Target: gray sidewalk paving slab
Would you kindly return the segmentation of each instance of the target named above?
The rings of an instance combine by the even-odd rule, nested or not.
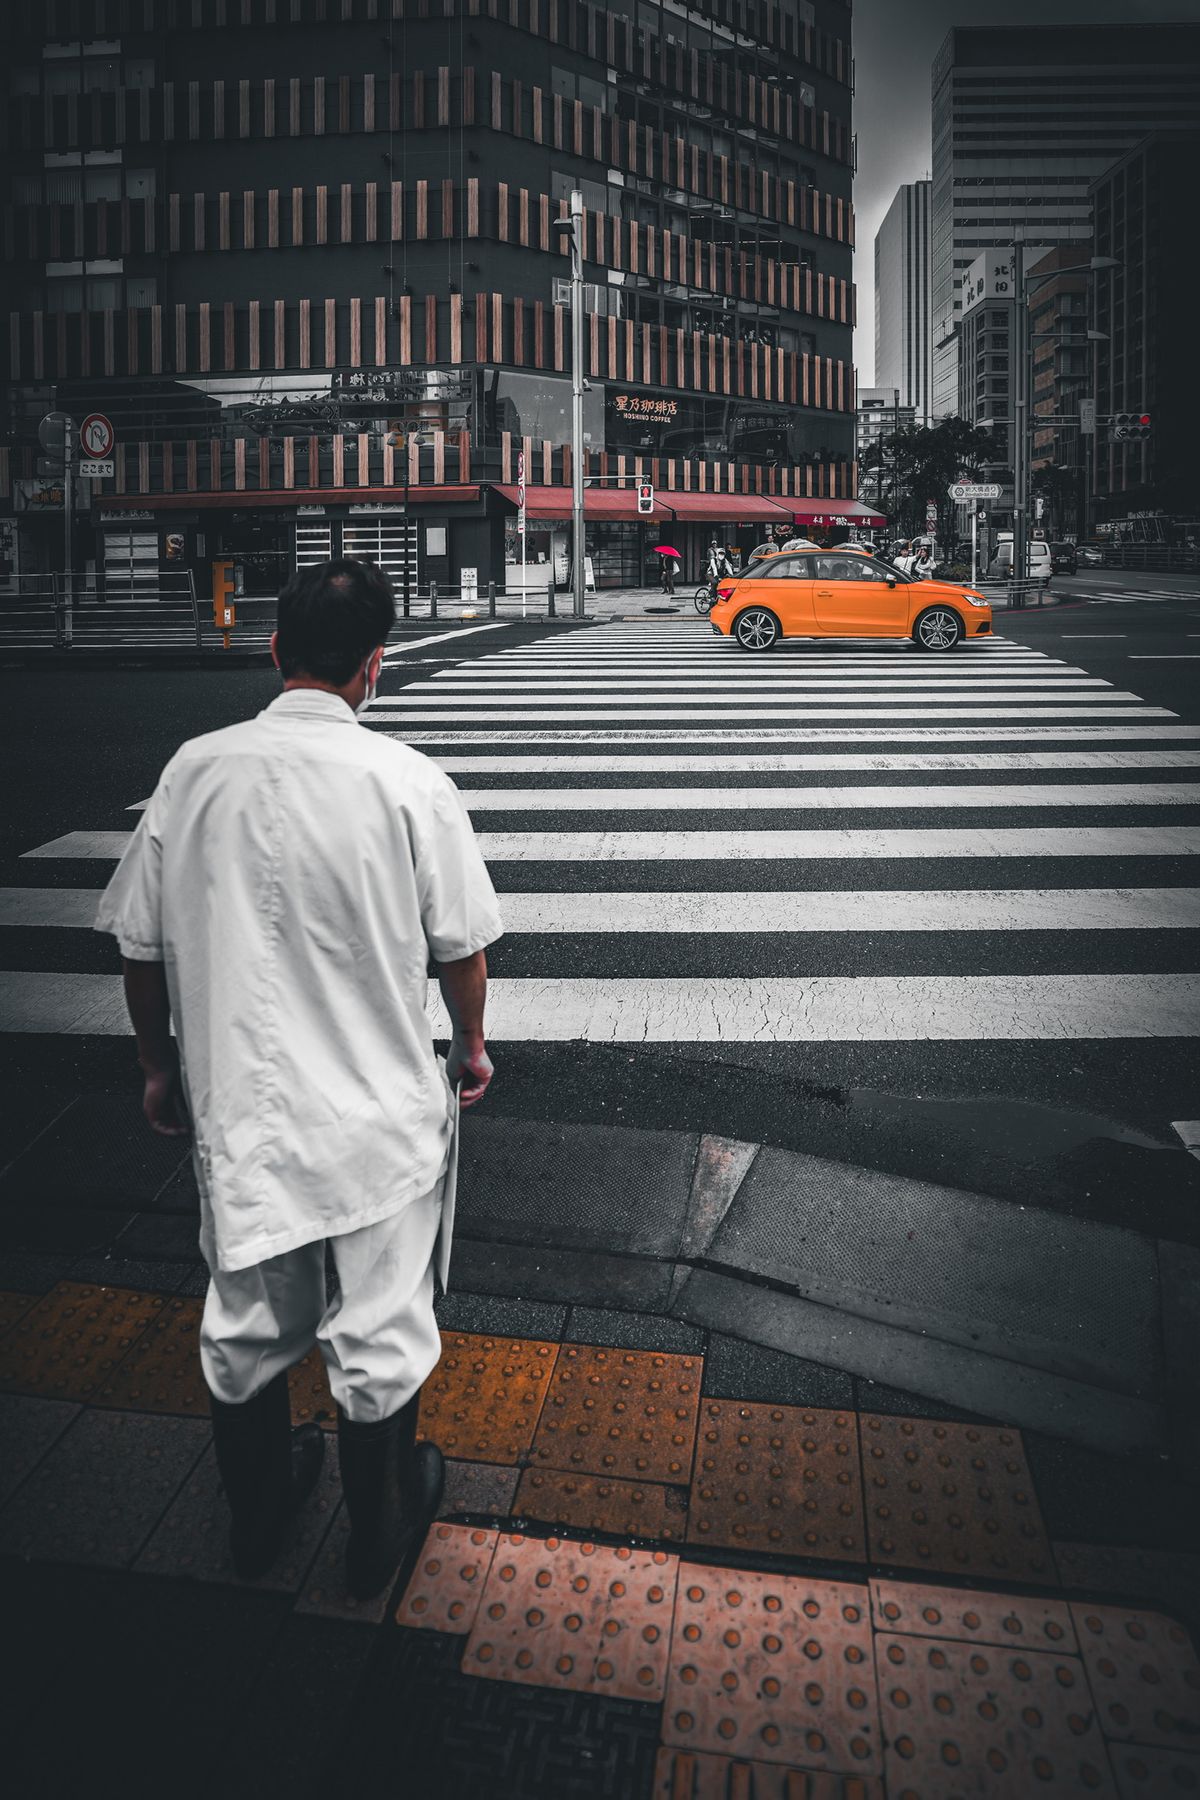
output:
[[[1173,1242],[1158,1244],[1162,1307],[1162,1329],[1166,1365],[1165,1388],[1174,1455],[1189,1479],[1200,1484],[1200,1250]]]
[[[703,1395],[707,1398],[848,1410],[854,1406],[854,1379],[849,1375],[790,1354],[714,1331],[710,1332],[704,1372]]]
[[[160,1137],[147,1130],[139,1096],[130,1092],[105,1093],[82,1092],[0,1176],[0,1204],[45,1203],[60,1197],[73,1206],[149,1205],[189,1154],[182,1141]]]
[[[644,1350],[661,1353],[702,1354],[704,1349],[704,1332],[668,1316],[578,1305],[571,1308],[565,1331],[561,1335],[564,1342]]]
[[[583,1305],[613,1305],[630,1311],[643,1310],[658,1313],[675,1313],[675,1307],[669,1303],[673,1263],[644,1257],[607,1255],[595,1250],[537,1249],[530,1246],[478,1241],[457,1237],[451,1279],[461,1290]]]
[[[293,1521],[278,1560],[266,1574],[252,1583],[241,1584],[234,1571],[228,1545],[230,1516],[211,1446],[182,1487],[134,1564],[139,1572],[207,1582],[233,1583],[267,1591],[297,1593],[329,1528],[340,1499],[336,1439],[326,1433],[326,1453],[316,1489]]]
[[[511,1514],[517,1486],[521,1471],[515,1466],[487,1464],[448,1458],[446,1462],[446,1485],[438,1516],[445,1519],[457,1514],[484,1515],[506,1518]]]
[[[688,1321],[870,1378],[885,1370],[909,1389],[990,1419],[997,1419],[1114,1453],[1164,1448],[1167,1428],[1159,1410],[1153,1405],[891,1325],[847,1314],[831,1306],[710,1271],[694,1271],[671,1309]]]
[[[74,1421],[0,1513],[0,1548],[25,1557],[121,1568],[130,1566],[200,1457],[210,1435],[207,1421],[128,1413],[87,1410]]]
[[[465,1119],[460,1154],[457,1230],[473,1237],[565,1245],[576,1249],[619,1250],[633,1256],[674,1256],[682,1232],[698,1139],[692,1134],[591,1125],[575,1126],[524,1119]]]
[[[1177,1551],[1159,1551],[1137,1547],[1058,1541],[1053,1544],[1056,1563],[1064,1586],[1100,1596],[1119,1596],[1166,1609],[1194,1629],[1200,1620],[1200,1555]]]
[[[455,1287],[436,1301],[435,1312],[439,1326],[446,1331],[461,1331],[548,1340],[560,1340],[568,1311],[567,1305],[531,1299],[521,1299],[458,1291],[457,1279]]]
[[[17,1394],[0,1394],[0,1506],[13,1495],[82,1409],[77,1403]]]
[[[744,1181],[707,1254],[713,1262],[796,1287],[802,1297],[856,1318],[872,1319],[1137,1397],[1152,1392],[1160,1376],[1157,1266],[1153,1244],[1136,1233],[852,1165],[765,1147]]]

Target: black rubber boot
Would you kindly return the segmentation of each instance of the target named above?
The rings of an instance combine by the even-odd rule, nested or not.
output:
[[[347,1583],[352,1596],[365,1600],[379,1593],[436,1514],[444,1488],[444,1459],[433,1443],[415,1444],[419,1396],[384,1421],[355,1424],[339,1408],[338,1419],[340,1473],[351,1530],[347,1553]]]
[[[287,1374],[282,1372],[248,1402],[231,1406],[210,1395],[214,1446],[220,1476],[232,1515],[230,1546],[235,1571],[242,1579],[255,1579],[268,1571],[280,1551],[290,1518],[309,1496],[319,1476],[325,1453],[324,1432],[315,1424],[292,1429]]]

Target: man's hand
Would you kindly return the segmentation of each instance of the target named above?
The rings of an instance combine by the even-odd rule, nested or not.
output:
[[[151,1128],[160,1135],[178,1137],[190,1135],[190,1124],[183,1093],[178,1061],[164,1066],[143,1066],[145,1078],[143,1105],[143,1112]]]
[[[481,1035],[468,1040],[456,1034],[451,1039],[447,1059],[447,1074],[452,1086],[462,1085],[459,1091],[461,1108],[465,1109],[475,1104],[484,1095],[494,1072],[492,1063]]]

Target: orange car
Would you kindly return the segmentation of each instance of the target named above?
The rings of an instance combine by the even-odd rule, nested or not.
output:
[[[745,650],[768,651],[783,637],[842,637],[911,638],[920,650],[950,651],[964,638],[990,634],[992,625],[991,605],[982,595],[958,583],[909,578],[886,562],[849,546],[843,550],[797,553],[783,552],[757,561],[739,578],[719,581],[710,620],[715,633],[734,637]]]

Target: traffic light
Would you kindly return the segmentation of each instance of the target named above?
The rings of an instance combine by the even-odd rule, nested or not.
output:
[[[1143,412],[1120,412],[1112,415],[1110,422],[1110,439],[1113,443],[1143,441],[1151,436],[1151,414]]]
[[[643,481],[637,484],[637,510],[640,515],[649,515],[653,512],[654,504],[654,489],[652,483]]]

